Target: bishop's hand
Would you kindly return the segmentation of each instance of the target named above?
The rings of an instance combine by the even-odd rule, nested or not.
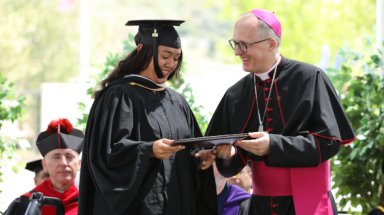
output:
[[[159,159],[165,159],[169,157],[173,154],[185,148],[185,146],[170,146],[169,144],[173,142],[173,140],[165,139],[161,139],[154,142],[152,151],[151,156],[151,157],[155,157]]]
[[[269,155],[270,151],[270,141],[269,134],[264,132],[253,132],[248,135],[252,138],[256,138],[258,139],[246,140],[238,141],[235,145],[240,147],[247,151],[259,156]]]
[[[213,150],[199,150],[195,155],[196,158],[200,158],[201,159],[201,163],[198,167],[198,171],[200,169],[204,170],[209,168],[212,164],[216,156]]]

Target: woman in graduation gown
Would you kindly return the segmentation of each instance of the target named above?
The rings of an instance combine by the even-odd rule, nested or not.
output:
[[[96,93],[95,100],[90,112],[85,135],[82,167],[80,178],[79,214],[139,214],[144,215],[151,214],[175,214],[192,215],[217,214],[217,205],[215,185],[212,167],[205,168],[204,164],[209,167],[215,156],[209,151],[194,149],[187,149],[181,146],[169,146],[173,140],[198,137],[202,135],[195,118],[185,99],[173,90],[164,86],[165,81],[177,76],[181,67],[182,56],[180,39],[174,27],[185,21],[155,20],[128,21],[127,25],[139,25],[139,30],[135,38],[137,48],[121,61],[116,69],[101,83],[102,89]]]

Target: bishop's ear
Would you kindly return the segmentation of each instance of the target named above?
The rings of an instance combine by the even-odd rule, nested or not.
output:
[[[268,40],[269,46],[269,50],[272,51],[276,48],[277,48],[277,40],[274,38],[270,38],[272,39]]]

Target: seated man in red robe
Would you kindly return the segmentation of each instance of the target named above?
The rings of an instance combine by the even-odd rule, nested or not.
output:
[[[29,198],[33,193],[38,192],[42,193],[46,197],[54,197],[60,199],[63,203],[66,215],[76,215],[78,207],[78,196],[79,192],[74,183],[76,178],[76,173],[80,170],[81,160],[79,157],[80,152],[82,151],[84,135],[82,131],[73,128],[72,124],[66,119],[61,119],[57,121],[52,121],[48,126],[48,130],[39,134],[36,143],[41,155],[45,158],[41,161],[45,172],[50,174],[51,178],[46,180],[37,186],[32,190],[22,195],[13,201],[5,213],[5,215],[14,215],[25,214],[30,201]],[[42,210],[42,215],[49,215],[56,214],[56,210],[55,207],[43,205]]]

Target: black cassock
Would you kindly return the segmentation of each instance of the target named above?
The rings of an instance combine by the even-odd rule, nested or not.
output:
[[[152,214],[183,214],[188,215],[217,214],[217,204],[215,184],[212,167],[206,170],[196,170],[200,160],[193,156],[199,150],[184,149],[163,160],[150,157],[153,144],[156,140],[164,138],[175,140],[202,136],[193,114],[184,98],[173,90],[168,88],[155,94],[150,90],[140,87],[127,84],[133,82],[152,89],[160,88],[152,82],[139,77],[129,77],[117,80],[101,91],[95,100],[90,113],[85,134],[80,181],[79,214]]]
[[[378,206],[378,207],[374,209],[371,211],[370,212],[368,215],[384,215],[384,207],[382,206]]]
[[[258,103],[261,119],[263,116],[270,88],[273,87],[262,129],[269,132],[270,140],[270,154],[265,156],[258,156],[237,147],[236,155],[228,167],[223,166],[222,159],[216,159],[218,170],[223,176],[228,177],[235,175],[241,171],[247,158],[256,161],[263,161],[267,167],[315,167],[331,158],[339,151],[340,145],[347,144],[356,139],[352,128],[343,110],[335,90],[325,73],[315,66],[281,57],[281,60],[277,68],[274,86],[272,86],[273,69],[269,74],[270,79],[263,81],[256,75],[256,82]],[[259,124],[255,94],[254,74],[250,73],[234,85],[228,89],[217,108],[211,120],[206,133],[207,136],[251,132],[258,132]],[[275,196],[277,197],[252,195],[250,214],[295,214],[295,210],[292,196]],[[252,174],[253,178],[262,176]]]

